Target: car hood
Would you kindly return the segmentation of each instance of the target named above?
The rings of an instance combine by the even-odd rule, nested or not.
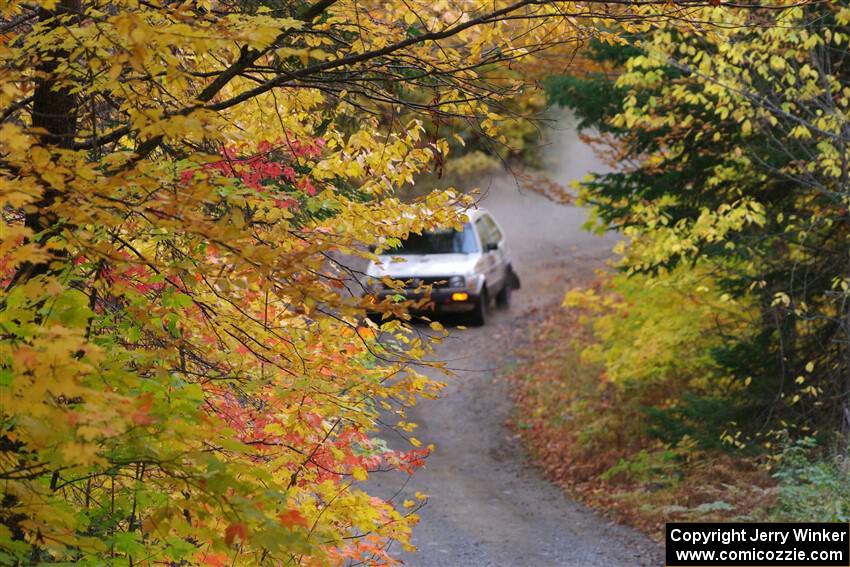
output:
[[[380,256],[380,263],[371,262],[366,274],[373,277],[380,277],[387,276],[397,279],[409,277],[425,277],[440,276],[463,275],[473,271],[474,267],[481,257],[481,253],[471,254],[438,254],[416,255],[403,255],[399,256],[385,255]],[[400,258],[405,261],[395,261],[394,258]]]

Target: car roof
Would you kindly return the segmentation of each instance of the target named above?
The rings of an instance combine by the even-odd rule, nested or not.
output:
[[[480,208],[471,208],[464,210],[458,207],[458,212],[464,212],[468,218],[470,223],[472,223],[476,220],[484,215],[488,215],[493,216],[486,209]],[[412,218],[412,215],[406,212],[403,215],[408,218]]]
[[[486,209],[480,208],[472,209],[466,211],[466,213],[469,218],[471,222],[484,215],[489,213]]]

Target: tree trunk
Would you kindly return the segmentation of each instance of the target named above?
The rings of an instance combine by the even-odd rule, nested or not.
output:
[[[37,67],[41,76],[37,80],[33,98],[32,125],[34,129],[41,129],[40,140],[42,145],[47,148],[72,148],[77,130],[77,97],[72,93],[70,84],[61,84],[57,77],[58,65],[70,55],[65,50],[56,50]],[[58,223],[58,216],[53,208],[62,196],[61,191],[53,187],[45,186],[41,197],[25,216],[25,225],[44,243]],[[62,25],[60,18],[71,16],[76,18],[82,14],[82,0],[61,0],[54,10],[39,9],[39,20],[51,27],[57,27]],[[49,262],[26,263],[11,281],[10,287],[17,283],[48,272]]]

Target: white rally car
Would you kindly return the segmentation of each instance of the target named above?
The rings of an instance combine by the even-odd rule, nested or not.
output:
[[[490,303],[493,299],[499,307],[508,307],[511,291],[519,288],[520,282],[512,267],[510,256],[503,232],[489,212],[478,209],[467,213],[469,221],[461,231],[426,232],[420,235],[412,234],[397,248],[386,251],[367,267],[366,289],[379,300],[400,295],[406,299],[430,298],[423,309],[439,312],[468,314],[471,324],[478,326],[485,324]],[[385,278],[401,282],[402,290],[386,285],[381,281]]]

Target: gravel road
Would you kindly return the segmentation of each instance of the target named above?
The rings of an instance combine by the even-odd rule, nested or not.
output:
[[[587,212],[579,208],[556,204],[536,192],[519,189],[512,175],[499,173],[478,182],[482,193],[481,206],[493,212],[505,230],[523,288],[513,294],[511,309],[493,311],[486,327],[465,330],[453,329],[435,354],[457,371],[440,400],[422,402],[410,416],[420,426],[415,436],[436,446],[436,452],[427,459],[427,465],[408,480],[407,475],[386,474],[369,483],[382,495],[405,499],[418,490],[430,496],[413,535],[418,553],[401,555],[410,566],[625,566],[662,565],[661,548],[631,529],[616,525],[566,496],[530,465],[521,444],[505,424],[511,412],[510,390],[499,369],[511,363],[510,352],[537,311],[556,306],[570,282],[602,265],[612,243],[611,237],[601,238],[579,230]],[[570,129],[563,129],[549,149],[547,172],[554,181],[564,184],[602,167]]]

